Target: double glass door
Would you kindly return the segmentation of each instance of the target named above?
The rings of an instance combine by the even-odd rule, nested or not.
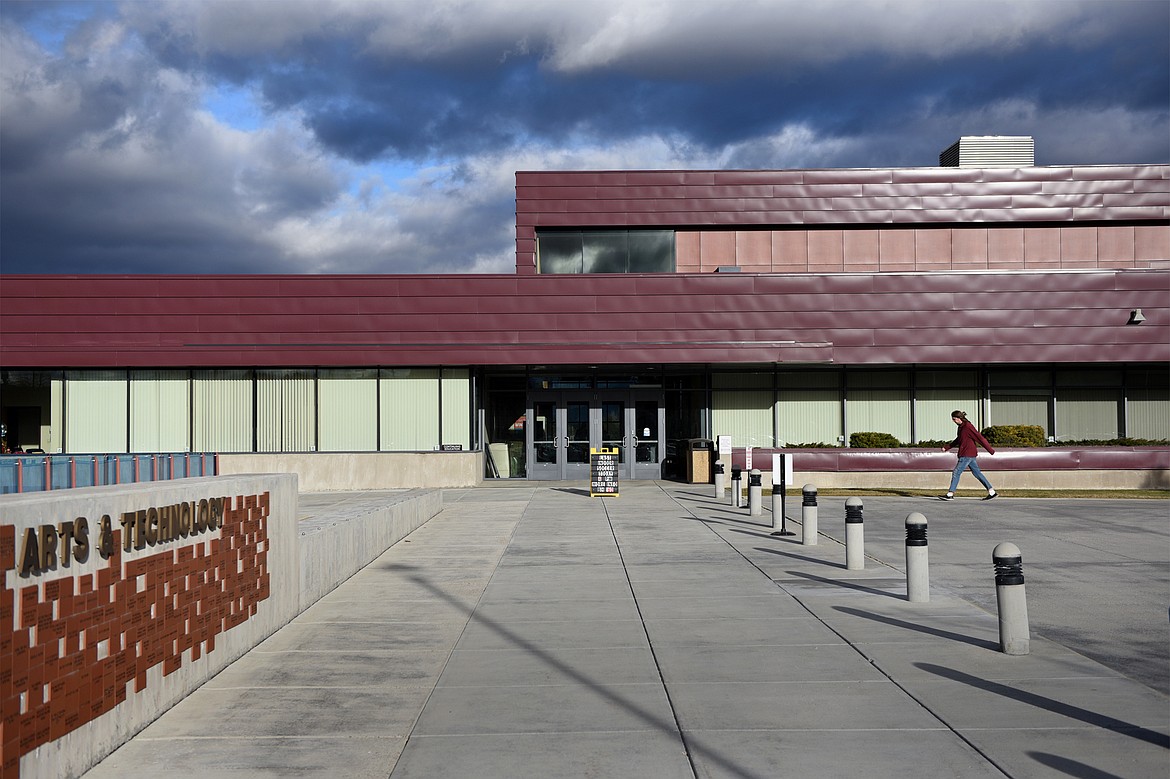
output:
[[[661,459],[665,448],[663,435],[664,413],[661,392],[641,390],[563,390],[531,393],[529,397],[527,435],[529,478],[551,480],[589,480],[590,449],[606,448],[619,450],[619,479],[657,479],[661,477]]]

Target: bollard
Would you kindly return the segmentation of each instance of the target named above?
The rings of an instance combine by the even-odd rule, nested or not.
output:
[[[863,501],[857,497],[851,497],[846,500],[846,569],[851,570],[864,570]]]
[[[762,516],[762,475],[760,469],[752,469],[749,474],[748,498],[749,516]]]
[[[773,475],[774,480],[772,490],[772,525],[773,531],[770,535],[777,536],[795,536],[794,532],[788,530],[786,526],[786,516],[784,502],[784,488],[782,484],[775,481],[776,475]]]
[[[1030,639],[1021,551],[1015,544],[1006,541],[996,546],[993,552],[998,610],[1001,651],[1009,655],[1028,655],[1030,648]]]
[[[715,499],[724,499],[726,488],[724,468],[722,461],[718,460],[714,464],[714,472],[715,494]]]
[[[818,511],[817,500],[818,490],[814,484],[805,484],[802,489],[802,545],[817,545],[818,539]]]
[[[920,513],[914,512],[908,515],[905,521],[906,533],[906,542],[907,599],[911,602],[920,603],[929,602],[929,586],[927,528],[927,518]]]
[[[737,508],[741,507],[742,491],[742,469],[733,465],[732,469],[731,486],[731,497],[730,504]]]

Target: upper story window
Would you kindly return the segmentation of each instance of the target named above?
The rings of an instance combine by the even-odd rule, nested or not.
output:
[[[624,273],[670,273],[675,271],[675,234],[673,230],[576,230],[572,231],[540,231],[537,235],[537,271],[542,274]]]

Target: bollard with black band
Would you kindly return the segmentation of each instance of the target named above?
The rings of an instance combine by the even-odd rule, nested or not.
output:
[[[818,544],[818,505],[817,501],[818,491],[814,484],[805,484],[802,488],[802,545],[812,546]]]
[[[730,504],[734,507],[739,508],[742,504],[742,468],[733,465],[731,473],[731,497]]]
[[[762,516],[762,472],[758,469],[752,469],[749,474],[748,498],[749,516]]]
[[[864,570],[864,537],[863,514],[863,501],[857,497],[851,497],[846,500],[845,534],[846,538],[846,569],[851,570]]]
[[[919,603],[929,602],[929,582],[927,532],[927,518],[920,513],[912,512],[905,519],[906,537],[905,545],[906,549],[907,601]]]
[[[715,499],[724,499],[726,490],[726,476],[724,470],[724,463],[720,460],[716,460],[714,464]]]
[[[1030,650],[1030,635],[1026,601],[1021,550],[1014,544],[1005,541],[993,549],[1001,651],[1009,655],[1027,655]]]

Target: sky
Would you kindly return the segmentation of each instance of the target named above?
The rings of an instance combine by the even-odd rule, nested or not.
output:
[[[939,153],[963,135],[1032,135],[1038,165],[1170,163],[1170,0],[573,0],[150,0],[95,2],[0,0],[0,272],[67,274],[124,273],[511,273],[515,268],[514,189],[517,170],[874,168],[936,166]]]

